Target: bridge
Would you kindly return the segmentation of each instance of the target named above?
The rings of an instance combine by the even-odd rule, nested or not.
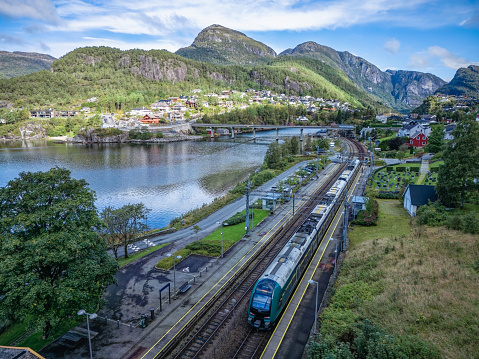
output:
[[[279,129],[300,129],[300,141],[304,140],[303,139],[303,129],[313,129],[331,131],[342,131],[346,132],[355,130],[355,125],[338,125],[322,126],[296,125],[292,126],[282,125],[258,125],[252,124],[248,125],[236,124],[207,124],[189,123],[194,128],[207,128],[211,130],[211,138],[215,137],[214,136],[213,128],[224,128],[231,129],[231,138],[234,139],[235,133],[235,129],[248,129],[253,131],[253,139],[256,139],[256,130],[276,130],[276,140],[279,141]]]

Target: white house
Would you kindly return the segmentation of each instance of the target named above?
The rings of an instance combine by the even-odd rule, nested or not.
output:
[[[380,114],[376,115],[376,121],[383,123],[384,125],[387,121],[388,115],[386,114]]]
[[[130,111],[130,115],[135,116],[139,115],[143,116],[149,114],[150,114],[151,110],[145,107],[140,107],[138,108],[134,108]]]
[[[437,198],[435,186],[420,185],[409,184],[405,191],[403,195],[404,199],[404,207],[409,213],[412,217],[416,217],[417,208],[422,205],[428,205],[429,201],[434,202]]]

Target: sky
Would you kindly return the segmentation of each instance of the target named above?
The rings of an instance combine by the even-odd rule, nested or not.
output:
[[[134,48],[147,49],[165,49],[172,52],[191,44],[198,33],[207,26],[217,24],[239,31],[271,47],[278,53],[307,41],[313,41],[340,51],[346,51],[361,57],[382,69],[409,70],[432,73],[447,81],[451,80],[458,68],[470,65],[479,65],[479,0],[239,0],[185,0],[181,1],[145,0],[0,0],[0,50],[46,53],[58,58],[79,47],[92,46],[109,46],[125,50]]]

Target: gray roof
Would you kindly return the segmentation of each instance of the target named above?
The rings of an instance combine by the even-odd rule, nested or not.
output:
[[[429,200],[433,202],[437,200],[437,196],[435,186],[409,184],[408,187],[410,194],[411,201],[412,205],[419,206],[428,204]],[[405,195],[408,191],[406,188]]]

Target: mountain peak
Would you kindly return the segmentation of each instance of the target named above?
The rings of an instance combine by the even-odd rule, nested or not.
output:
[[[213,24],[202,30],[197,36],[191,45],[185,48],[180,49],[175,53],[181,56],[195,60],[215,63],[218,64],[228,64],[253,65],[259,63],[264,63],[277,56],[274,50],[266,45],[260,42],[250,38],[241,32],[227,28],[218,24]]]

